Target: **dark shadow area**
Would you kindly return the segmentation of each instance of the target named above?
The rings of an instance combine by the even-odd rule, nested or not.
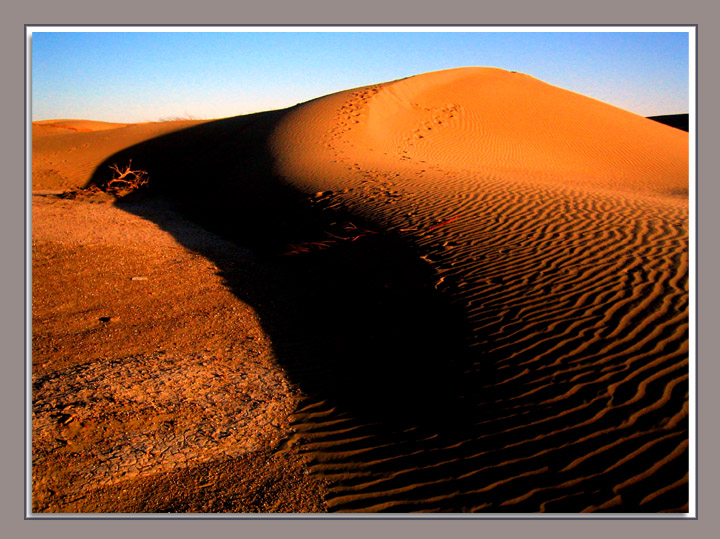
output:
[[[145,187],[115,202],[119,208],[155,222],[184,245],[213,261],[235,295],[256,309],[283,368],[304,393],[369,421],[416,427],[420,424],[448,427],[461,417],[463,375],[459,360],[466,345],[464,316],[445,302],[432,285],[434,272],[402,241],[337,210],[323,210],[312,204],[312,197],[295,191],[273,173],[273,160],[266,141],[285,111],[272,112],[214,121],[153,139],[121,151],[99,166],[90,183],[103,188],[111,177],[110,165],[125,166],[131,159],[133,168],[147,171],[150,181]],[[158,203],[169,205],[191,221],[253,252],[261,267],[249,273],[241,260],[231,260],[212,245],[203,246],[185,236],[183,226],[157,212]],[[366,232],[353,240],[348,233],[348,226]],[[307,251],[297,250],[297,245],[310,245]],[[322,242],[322,249],[312,248]]]

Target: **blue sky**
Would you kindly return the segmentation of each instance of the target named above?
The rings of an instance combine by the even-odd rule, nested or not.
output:
[[[32,120],[75,118],[124,122],[154,121],[171,117],[219,118],[284,107],[341,90],[387,81],[430,71],[466,66],[492,66],[522,72],[554,85],[571,90],[645,116],[688,112],[688,32],[571,32],[427,32],[247,32],[238,27],[238,32],[33,32],[31,44],[32,72]]]

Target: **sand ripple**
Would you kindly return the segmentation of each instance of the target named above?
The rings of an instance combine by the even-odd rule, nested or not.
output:
[[[687,134],[525,76],[500,70],[472,68],[431,74],[334,95],[306,104],[292,112],[273,138],[278,169],[291,184],[308,192],[331,190],[345,209],[402,238],[432,272],[435,288],[446,303],[461,309],[468,324],[456,387],[438,389],[449,403],[440,422],[429,423],[416,416],[399,425],[389,421],[368,422],[364,415],[312,397],[296,414],[298,437],[316,472],[331,480],[330,508],[337,511],[642,512],[685,510],[688,498],[688,273]],[[437,355],[435,367],[440,372],[449,358]]]

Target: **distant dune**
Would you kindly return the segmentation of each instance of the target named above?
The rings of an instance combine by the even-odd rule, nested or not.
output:
[[[687,132],[689,129],[689,114],[675,114],[673,115],[669,115],[653,116],[647,117],[650,119],[682,130]]]
[[[328,484],[324,499],[330,511],[447,512],[685,512],[688,507],[688,158],[688,133],[521,74],[493,68],[459,68],[336,93],[284,110],[201,123],[151,124],[34,139],[33,189],[107,183],[110,163],[132,163],[150,174],[149,194],[178,201],[185,216],[261,254],[278,287],[267,297],[249,293],[255,283],[234,276],[232,262],[193,245],[219,267],[236,296],[251,299],[272,341],[278,365],[302,394],[286,444],[300,449],[312,473]],[[143,216],[142,199],[129,198],[117,205]]]
[[[86,132],[113,129],[130,125],[125,123],[115,123],[99,121],[71,119],[60,119],[58,120],[49,120],[32,122],[34,127],[41,127],[47,129],[63,129],[75,132]]]

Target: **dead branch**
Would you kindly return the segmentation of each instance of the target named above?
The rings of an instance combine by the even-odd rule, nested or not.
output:
[[[133,191],[147,184],[149,180],[148,173],[143,170],[132,170],[132,159],[123,171],[116,163],[109,167],[116,175],[106,183],[105,190],[109,192],[115,193]]]

